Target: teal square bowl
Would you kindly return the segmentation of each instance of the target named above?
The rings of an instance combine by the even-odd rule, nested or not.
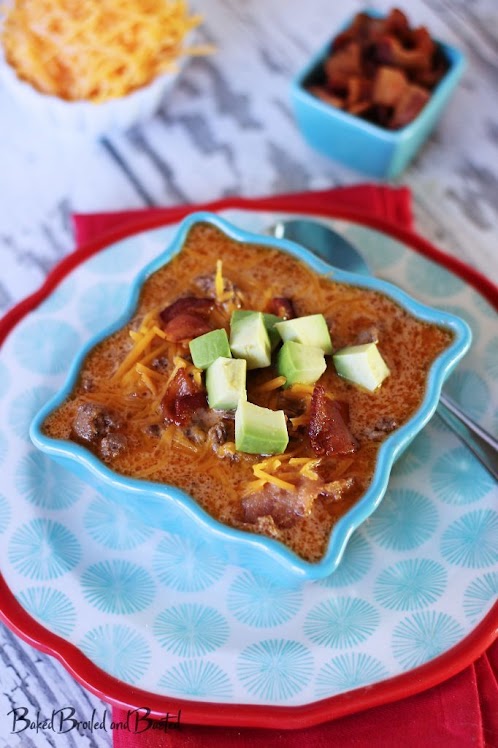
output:
[[[334,107],[314,96],[305,88],[322,67],[329,51],[331,42],[326,44],[294,79],[291,88],[291,101],[296,121],[305,139],[311,146],[325,155],[367,175],[381,179],[390,179],[399,175],[413,159],[438,122],[449,99],[462,75],[466,65],[464,55],[456,48],[436,40],[448,61],[448,70],[433,91],[430,100],[414,120],[400,130],[389,130]],[[370,15],[381,16],[370,11]],[[351,20],[342,28],[350,25]]]
[[[386,490],[393,462],[431,418],[437,406],[442,384],[469,347],[472,336],[467,324],[456,316],[427,306],[417,301],[395,286],[377,278],[357,275],[334,268],[304,248],[291,242],[249,233],[234,226],[214,214],[201,212],[192,214],[183,221],[172,244],[151,263],[143,269],[131,284],[126,309],[113,325],[96,333],[78,354],[71,367],[63,387],[40,411],[31,424],[30,435],[35,446],[92,485],[104,496],[133,512],[138,521],[162,530],[200,540],[207,545],[226,562],[236,564],[260,575],[270,576],[275,584],[290,586],[327,577],[337,568],[351,534],[377,509]],[[180,252],[191,229],[196,223],[207,223],[217,228],[234,241],[279,249],[302,261],[316,273],[333,277],[337,282],[380,291],[417,318],[443,327],[453,332],[452,344],[440,354],[430,368],[423,402],[409,420],[385,439],[380,448],[372,481],[364,495],[334,526],[325,555],[318,563],[307,562],[276,540],[223,525],[204,511],[194,499],[184,491],[174,486],[124,476],[112,470],[84,446],[72,442],[49,438],[42,431],[43,422],[72,392],[86,357],[99,342],[125,325],[134,314],[142,287],[147,278]]]

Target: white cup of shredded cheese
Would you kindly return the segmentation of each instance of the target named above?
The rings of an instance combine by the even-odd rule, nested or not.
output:
[[[150,81],[127,92],[124,84],[122,94],[116,88],[117,76],[112,77],[113,89],[109,98],[76,98],[71,100],[51,92],[43,92],[29,81],[6,59],[5,48],[0,45],[0,83],[22,109],[24,115],[41,127],[52,128],[60,128],[68,132],[93,137],[98,137],[113,131],[125,130],[147,119],[159,109],[166,95],[175,82],[191,51],[197,54],[206,50],[189,48],[193,33],[191,29],[199,23],[199,19],[194,17],[188,18],[186,8],[182,0],[166,0],[175,8],[181,8],[185,14],[186,25],[181,47],[186,51],[179,53],[171,62],[167,69],[153,77]],[[61,5],[60,0],[42,0],[41,5],[57,6]],[[100,80],[96,79],[99,85],[105,86],[110,76],[104,71]],[[94,6],[99,0],[82,0],[82,5]],[[5,13],[0,30],[0,41],[6,28]],[[123,7],[123,17],[126,17],[126,0],[116,2]],[[115,0],[100,0],[107,5]],[[31,4],[39,1],[31,0]]]

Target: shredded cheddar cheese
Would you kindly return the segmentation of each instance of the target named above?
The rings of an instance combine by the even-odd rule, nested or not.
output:
[[[319,476],[315,471],[314,468],[316,468],[321,461],[318,459],[310,459],[308,463],[301,468],[300,472],[302,476],[311,480],[314,481],[318,480]]]
[[[143,334],[151,327],[152,323],[156,321],[156,311],[154,310],[146,313],[143,319],[140,327],[139,332]]]
[[[164,340],[167,338],[167,337],[164,331],[160,329],[157,325],[154,325],[152,329],[156,335]]]
[[[276,389],[283,386],[287,382],[286,377],[282,376],[278,376],[268,381],[262,385],[255,389],[255,391],[260,392],[268,392]]]
[[[263,470],[258,468],[254,468],[254,474],[259,478],[278,487],[288,491],[293,491],[297,488],[295,485],[287,481],[285,481],[276,476],[266,472]]]
[[[211,46],[185,48],[185,36],[203,20],[197,15],[190,15],[185,0],[12,0],[7,6],[1,37],[7,61],[16,71],[18,76],[42,93],[53,95],[66,100],[88,100],[96,103],[123,96],[146,85],[163,73],[176,70],[176,61],[184,54],[205,54],[212,51]]]
[[[305,413],[301,415],[290,419],[291,423],[294,428],[297,428],[303,425],[307,425],[309,422],[309,414]]]
[[[295,452],[271,457],[253,465],[252,469],[256,480],[247,482],[244,491],[245,495],[258,491],[268,483],[272,484],[286,491],[296,491],[299,479],[303,478],[314,481],[319,479],[316,469],[321,462],[321,458],[299,457],[294,457]],[[277,472],[281,467],[281,471]]]
[[[171,373],[166,383],[166,387],[172,382],[180,368],[188,368],[188,362],[184,359],[179,356],[175,356],[173,360],[174,368]]]
[[[215,284],[215,288],[216,298],[218,302],[223,301],[224,291],[224,280],[222,272],[222,261],[218,259],[216,263]]]
[[[297,488],[294,484],[287,481],[274,474],[282,464],[280,457],[283,457],[283,454],[263,460],[262,462],[254,464],[252,468],[255,477],[260,480],[253,481],[247,484],[248,492],[252,492],[261,488],[268,482],[284,490],[293,491]]]
[[[111,381],[116,381],[122,378],[125,373],[138,361],[141,355],[147,348],[152,341],[156,334],[153,328],[146,332],[135,344],[135,345],[125,358],[113,376]]]
[[[261,489],[268,482],[264,479],[258,478],[258,479],[251,481],[247,483],[244,489],[244,495],[248,495],[257,491]]]
[[[293,384],[287,391],[288,394],[297,395],[301,396],[304,395],[313,395],[314,385],[298,384]]]

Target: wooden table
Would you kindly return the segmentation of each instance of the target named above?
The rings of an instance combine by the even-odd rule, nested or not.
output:
[[[298,133],[289,108],[289,80],[347,16],[366,5],[352,0],[337,9],[327,0],[303,3],[298,0],[207,0],[202,4],[206,19],[201,36],[219,47],[216,56],[191,60],[157,116],[143,127],[93,143],[73,138],[67,133],[39,131],[0,90],[0,314],[40,285],[48,270],[74,247],[69,215],[74,211],[110,210],[206,201],[229,195],[251,196],[322,188],[361,181],[362,177],[311,151]],[[409,5],[412,22],[428,24],[434,35],[460,47],[468,57],[468,68],[434,135],[411,167],[398,181],[412,189],[418,232],[498,281],[496,238],[498,226],[498,110],[495,102],[498,73],[498,9],[495,0],[412,0]],[[101,712],[105,705],[80,687],[57,661],[30,648],[7,629],[0,626],[0,747],[37,746],[109,746],[112,738],[108,733],[11,735],[10,708],[27,705],[32,712],[50,713],[52,708],[72,704],[79,714],[90,716],[93,706]],[[378,0],[374,6],[386,11],[392,3]]]

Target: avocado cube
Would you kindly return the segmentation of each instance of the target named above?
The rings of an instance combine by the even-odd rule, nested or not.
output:
[[[333,348],[327,324],[323,314],[315,314],[293,319],[281,321],[274,325],[284,342],[289,340],[303,344],[316,347],[321,348],[325,355],[332,354]]]
[[[211,408],[215,409],[228,410],[235,409],[241,400],[246,400],[247,396],[246,391],[246,361],[243,359],[235,359],[224,357],[219,357],[208,368],[206,374],[206,384],[208,403]]]
[[[263,312],[263,319],[269,338],[272,353],[281,341],[280,336],[275,327],[275,323],[282,321],[282,318],[273,314]],[[231,324],[237,321],[257,312],[248,310],[236,310],[232,313]]]
[[[246,360],[248,369],[262,368],[270,365],[271,361],[271,349],[269,337],[264,322],[263,314],[260,312],[253,312],[240,318],[231,321],[230,344],[232,355],[236,358],[242,358]]]
[[[189,346],[192,359],[195,366],[200,369],[205,370],[219,357],[231,358],[231,353],[227,334],[225,329],[216,329],[191,340]]]
[[[322,349],[314,346],[304,345],[300,343],[288,340],[283,345],[278,354],[277,363],[278,374],[286,378],[286,387],[296,383],[307,384],[314,384],[326,370],[326,363],[324,353]]]
[[[288,443],[288,435],[284,410],[275,411],[258,406],[247,401],[240,400],[235,415],[235,445],[237,450],[248,453],[267,455],[284,453]]]
[[[371,392],[375,391],[382,383],[386,377],[390,375],[390,371],[380,353],[375,342],[365,344],[346,347],[334,354],[333,359],[336,371],[340,376],[357,385]]]

